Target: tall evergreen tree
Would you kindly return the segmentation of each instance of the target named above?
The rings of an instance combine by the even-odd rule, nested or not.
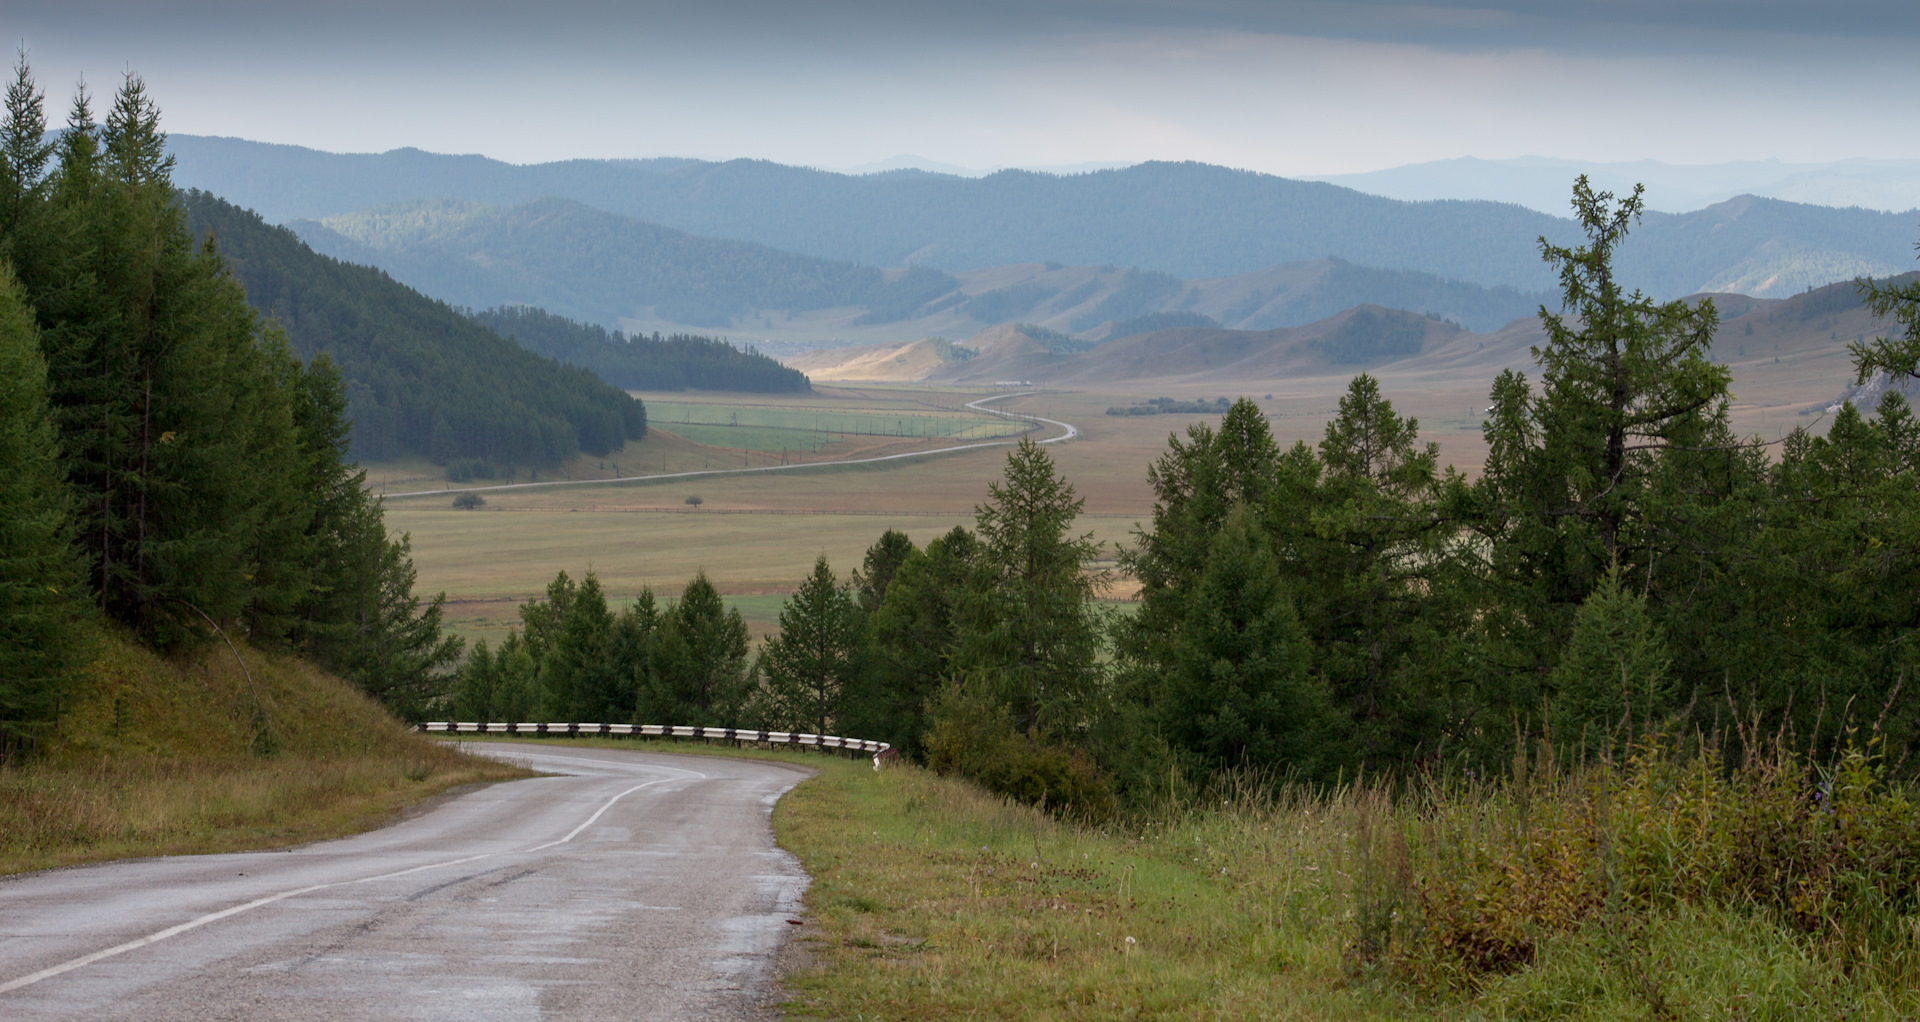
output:
[[[32,317],[4,263],[0,263],[0,509],[0,653],[0,762],[15,749],[27,745],[53,724],[72,679],[79,653],[78,608],[83,605],[84,574],[73,543],[70,494],[58,467],[55,437],[46,402],[46,376]]]
[[[6,92],[4,120],[0,122],[0,238],[11,240],[22,230],[29,215],[36,211],[55,146],[46,136],[45,92],[34,81],[23,49],[19,54]],[[0,251],[0,258],[11,258],[11,251]]]
[[[616,617],[609,610],[597,578],[590,570],[576,589],[560,623],[554,646],[542,661],[543,685],[551,700],[551,712],[555,719],[592,722],[629,719],[634,709],[633,689],[630,671],[623,671],[615,658]]]
[[[886,741],[916,761],[924,758],[927,704],[942,682],[951,677],[960,630],[960,616],[967,597],[978,545],[975,535],[959,526],[907,557],[896,572],[882,603],[869,614],[863,668],[844,702],[845,730],[861,736]]]
[[[679,600],[671,602],[662,617],[658,640],[653,645],[647,688],[640,692],[635,718],[642,723],[680,723],[708,726],[734,726],[749,696],[747,669],[749,640],[747,628],[737,609],[729,609],[703,570],[688,583]]]
[[[77,586],[96,606],[165,647],[200,637],[206,622],[266,645],[290,644],[366,686],[416,707],[437,695],[434,675],[458,649],[439,632],[437,603],[423,610],[412,594],[413,571],[405,541],[390,541],[361,475],[346,461],[347,407],[337,374],[324,359],[300,366],[280,329],[257,318],[210,238],[197,245],[185,225],[157,106],[139,76],[128,74],[99,125],[84,86],[77,90],[64,133],[49,141],[41,94],[22,55],[15,69],[0,130],[0,259],[11,261],[44,358],[44,389],[87,578]]]
[[[916,550],[910,538],[904,533],[889,528],[866,552],[861,568],[852,573],[852,585],[858,595],[858,602],[863,611],[870,614],[879,607],[885,597],[887,589],[901,566]]]
[[[975,509],[979,545],[971,590],[961,618],[957,657],[960,668],[985,683],[1012,712],[1015,723],[1022,732],[1070,732],[1082,728],[1099,679],[1100,630],[1091,601],[1105,584],[1105,574],[1089,570],[1101,547],[1089,533],[1076,535],[1070,532],[1085,502],[1057,472],[1045,449],[1025,437],[1007,459],[1003,480],[989,485],[989,501]]]
[[[1596,750],[1652,733],[1675,708],[1674,687],[1669,669],[1672,662],[1658,627],[1648,613],[1644,596],[1623,587],[1618,569],[1608,571],[1578,610],[1568,647],[1549,678],[1556,740]]]
[[[824,734],[841,717],[844,699],[859,670],[865,620],[852,596],[837,580],[824,555],[818,558],[812,574],[782,607],[779,634],[764,647],[759,660],[771,706],[772,722],[781,728]]]

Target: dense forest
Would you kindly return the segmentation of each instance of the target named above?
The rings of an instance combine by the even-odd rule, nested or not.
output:
[[[23,58],[8,88],[0,139],[0,534],[0,757],[29,748],[52,726],[85,669],[89,639],[101,626],[122,628],[160,650],[237,634],[264,648],[297,649],[408,713],[431,697],[432,675],[460,655],[460,642],[440,634],[440,600],[420,606],[406,537],[392,538],[348,453],[348,389],[336,364],[323,353],[303,364],[282,329],[256,312],[211,237],[191,230],[171,176],[157,109],[140,79],[129,74],[100,124],[84,88],[77,93],[62,133],[48,132],[44,98]],[[272,729],[262,726],[255,739],[271,752]]]
[[[444,303],[423,296],[380,271],[315,253],[289,231],[205,192],[189,191],[179,199],[191,235],[209,237],[255,308],[275,319],[302,359],[326,353],[338,368],[348,398],[354,456],[379,461],[407,454],[423,455],[440,465],[455,459],[477,459],[504,465],[547,466],[583,453],[601,456],[646,433],[643,404],[580,367],[565,365],[520,347]]]
[[[750,348],[743,350],[716,338],[685,334],[629,336],[528,306],[495,308],[473,314],[474,320],[534,352],[586,370],[617,387],[631,390],[674,391],[689,389],[774,393],[810,391],[808,377]]]
[[[193,138],[178,143],[188,182],[239,198],[277,220],[342,214],[389,202],[453,196],[506,206],[552,195],[698,235],[746,240],[805,255],[877,266],[927,265],[951,272],[1047,260],[1073,265],[1135,266],[1187,278],[1213,278],[1332,255],[1364,267],[1414,271],[1523,292],[1549,291],[1556,281],[1534,255],[1535,237],[1570,244],[1581,235],[1576,221],[1503,203],[1479,201],[1403,202],[1339,187],[1196,163],[1148,163],[1123,169],[1067,176],[1011,170],[976,179],[909,171],[853,176],[753,160],[573,161],[518,167],[483,159],[402,150],[376,155],[342,155],[226,139]],[[1650,213],[1620,268],[1658,299],[1706,291],[1744,291],[1777,298],[1855,275],[1906,270],[1913,223],[1907,215],[1756,199],[1680,214]],[[1368,295],[1357,300],[1458,314],[1437,304],[1412,305]],[[481,297],[468,303],[488,306],[510,299]]]
[[[1487,461],[1476,479],[1446,467],[1368,375],[1355,376],[1321,442],[1280,448],[1252,401],[1231,404],[1219,426],[1191,425],[1152,466],[1153,520],[1118,557],[1143,587],[1137,614],[1103,611],[1103,550],[1075,526],[1083,504],[1042,447],[1023,440],[967,527],[920,546],[889,530],[843,583],[824,560],[783,610],[780,632],[754,657],[702,578],[679,601],[611,610],[593,580],[559,579],[503,648],[469,658],[453,712],[496,721],[517,715],[786,728],[884,739],[917,758],[1021,799],[1099,814],[1205,783],[1222,772],[1310,782],[1459,768],[1498,774],[1540,742],[1569,762],[1622,756],[1650,741],[1692,741],[1759,755],[1778,741],[1828,757],[1850,748],[1891,770],[1909,770],[1920,743],[1920,704],[1907,689],[1920,661],[1911,640],[1920,622],[1920,421],[1896,391],[1870,412],[1847,405],[1820,436],[1802,427],[1776,446],[1737,436],[1728,425],[1730,372],[1709,357],[1719,315],[1711,301],[1655,303],[1617,278],[1613,259],[1640,213],[1640,198],[1593,193],[1576,186],[1586,243],[1542,249],[1565,283],[1561,313],[1545,315],[1538,381],[1508,370],[1492,385]],[[1868,303],[1905,326],[1904,337],[1857,346],[1860,373],[1920,377],[1920,282],[1864,283]]]

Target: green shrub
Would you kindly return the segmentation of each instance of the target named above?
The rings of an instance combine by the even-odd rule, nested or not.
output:
[[[1661,920],[1688,913],[1733,913],[1791,934],[1807,952],[1845,976],[1866,969],[1891,986],[1920,978],[1920,810],[1907,790],[1884,779],[1876,739],[1850,750],[1828,771],[1781,751],[1732,766],[1712,747],[1683,754],[1672,743],[1640,742],[1623,761],[1560,772],[1548,751],[1498,785],[1438,784],[1374,815],[1393,822],[1354,828],[1355,910],[1349,957],[1368,970],[1383,967],[1422,988],[1471,988],[1536,965],[1550,944],[1578,945],[1627,978],[1656,1017],[1663,1014],[1659,963],[1646,951]]]
[[[1028,805],[1040,805],[1066,815],[1090,819],[1107,819],[1114,811],[1114,797],[1099,770],[1082,751],[1049,742],[1037,732],[1024,734],[1016,729],[1006,706],[962,683],[951,683],[937,694],[930,709],[931,726],[927,739],[928,763],[938,774],[963,776],[994,792]]]

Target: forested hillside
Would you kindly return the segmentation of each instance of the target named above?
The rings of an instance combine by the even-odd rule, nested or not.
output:
[[[177,139],[187,182],[212,188],[281,220],[342,214],[389,202],[455,197],[506,205],[553,196],[700,235],[746,240],[816,257],[895,267],[911,262],[954,272],[1024,262],[1133,266],[1188,278],[1221,277],[1331,255],[1363,266],[1420,271],[1453,280],[1538,292],[1555,283],[1533,246],[1538,235],[1563,243],[1579,234],[1573,221],[1502,203],[1473,201],[1402,202],[1344,188],[1194,163],[1157,163],[1069,177],[1010,170],[977,180],[913,171],[851,176],[757,161],[577,161],[517,167],[471,156],[441,156],[408,149],[375,155],[342,155],[228,139]],[[1658,298],[1741,286],[1763,296],[1780,297],[1862,272],[1885,273],[1906,270],[1912,223],[1904,215],[1808,206],[1774,200],[1737,201],[1681,215],[1650,213],[1621,266]]]
[[[675,391],[687,388],[768,393],[810,391],[807,376],[751,349],[743,350],[716,338],[683,334],[628,337],[621,332],[575,321],[529,306],[495,308],[472,314],[477,322],[537,353],[588,370],[613,385],[632,390]]]
[[[282,332],[257,315],[228,264],[190,229],[172,181],[157,110],[139,78],[129,75],[100,125],[82,89],[59,136],[47,132],[44,99],[23,60],[7,92],[0,148],[0,759],[36,743],[72,702],[100,628],[120,629],[159,650],[174,650],[223,635],[311,657],[403,711],[422,705],[433,672],[459,654],[460,642],[440,634],[440,600],[421,608],[406,537],[388,537],[379,504],[348,457],[347,393],[336,365],[323,353],[302,364]],[[270,753],[277,738],[258,698],[239,712],[259,752]],[[311,254],[297,272],[326,271]]]
[[[339,368],[348,401],[355,457],[377,460],[412,452],[443,464],[452,458],[483,459],[497,464],[545,466],[581,453],[604,454],[646,433],[645,413],[641,403],[582,368],[564,365],[526,350],[448,306],[396,282],[384,272],[315,253],[288,230],[266,224],[257,215],[204,192],[190,191],[181,200],[186,224],[194,237],[209,237],[254,307],[276,319],[303,360],[325,352]]]

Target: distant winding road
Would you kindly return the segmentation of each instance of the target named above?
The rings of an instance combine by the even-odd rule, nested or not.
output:
[[[520,760],[552,776],[495,785],[451,799],[416,818],[370,833],[284,851],[145,859],[50,871],[0,880],[0,1017],[9,1020],[338,1020],[755,1019],[773,976],[772,963],[807,880],[795,859],[774,845],[768,817],[777,798],[806,775],[798,768],[762,761],[489,743],[471,748]]]
[[[593,480],[563,480],[462,487],[458,492],[488,492],[537,488],[600,485],[645,481],[804,470],[836,465],[865,464],[928,457],[985,448],[1012,445],[1012,440],[994,440],[926,450],[862,458],[794,464],[650,474]],[[1037,441],[1041,444],[1053,444],[1078,437],[1078,429],[1072,424],[1048,418],[985,407],[987,402],[1027,396],[1037,391],[993,395],[967,403],[965,408],[1005,418],[1059,427],[1061,434]],[[396,500],[425,496],[444,496],[449,490],[425,490],[385,494],[385,500]]]

